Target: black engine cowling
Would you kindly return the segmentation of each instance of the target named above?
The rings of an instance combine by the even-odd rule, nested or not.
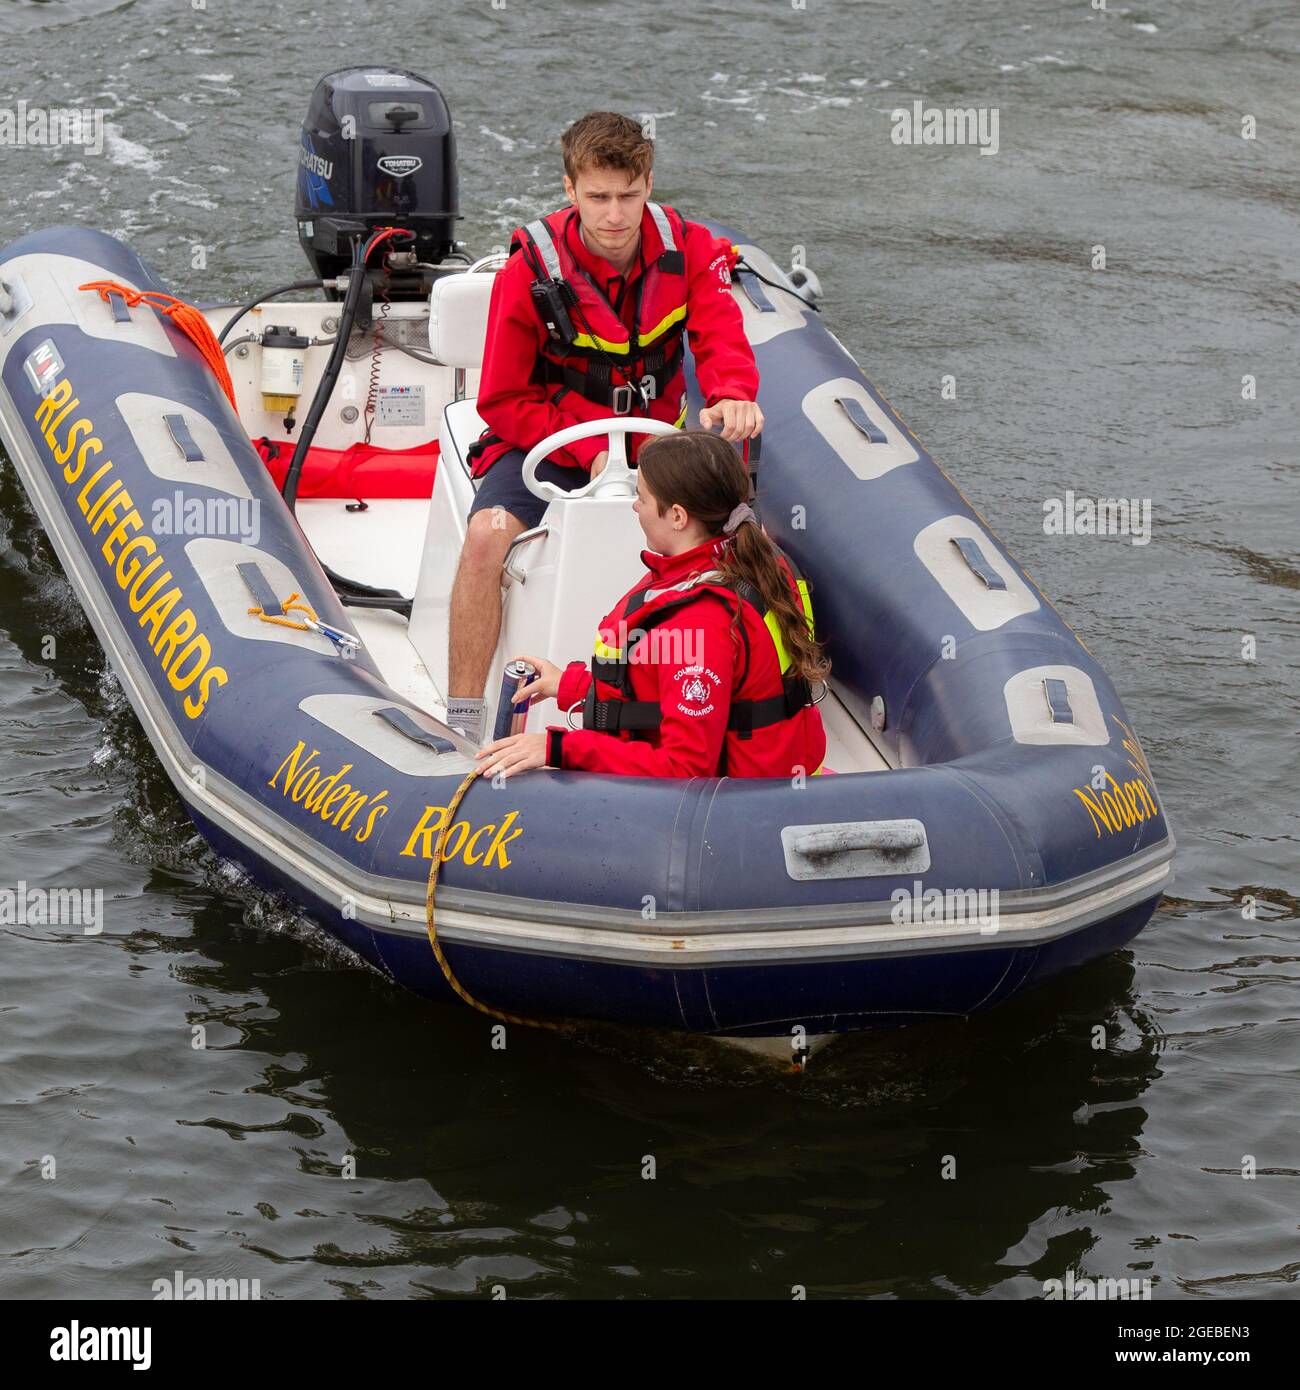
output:
[[[431,265],[443,260],[454,248],[454,222],[460,217],[454,135],[445,99],[436,85],[413,72],[364,65],[329,73],[317,83],[301,133],[295,210],[300,242],[314,269],[322,278],[333,278],[349,269],[352,238],[380,226],[395,226],[415,232],[415,241],[402,240],[400,250],[414,250],[418,261]]]

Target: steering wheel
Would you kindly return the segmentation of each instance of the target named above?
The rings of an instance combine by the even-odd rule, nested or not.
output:
[[[643,417],[610,417],[567,427],[546,437],[528,453],[522,466],[522,477],[525,485],[533,495],[544,501],[579,498],[590,496],[633,497],[637,491],[634,476],[628,465],[624,439],[629,434],[664,435],[679,433],[678,427],[667,422]],[[536,477],[537,468],[556,448],[597,435],[608,435],[610,448],[604,470],[586,485],[570,491]]]

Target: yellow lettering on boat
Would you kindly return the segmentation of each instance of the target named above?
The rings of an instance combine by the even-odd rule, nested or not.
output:
[[[139,533],[143,526],[143,520],[138,511],[132,510],[121,518],[108,534],[101,548],[101,552],[108,563],[115,564],[118,557],[118,548],[126,542],[128,531]]]
[[[64,478],[67,483],[71,484],[77,481],[86,466],[88,453],[102,454],[103,450],[102,441],[97,437],[93,436],[82,444],[78,451],[75,465],[70,463],[64,466]]]
[[[298,775],[300,764],[300,760],[305,749],[305,743],[300,739],[292,751],[280,765],[268,783],[270,787],[275,788],[280,774],[288,767],[288,774],[284,789],[287,795],[288,787]],[[306,761],[307,765],[318,756],[318,750],[313,748]]]
[[[91,538],[106,530],[103,545],[97,546],[108,575],[126,597],[130,610],[138,614],[159,666],[180,699],[186,717],[196,720],[204,711],[213,692],[227,685],[230,677],[223,667],[211,663],[212,645],[198,629],[198,618],[184,603],[184,592],[178,584],[164,590],[172,575],[167,570],[147,592],[141,593],[142,582],[163,562],[151,537],[139,533],[144,522],[110,459],[104,459],[83,479],[90,457],[104,454],[104,445],[89,414],[79,413],[80,402],[66,374],[36,406],[32,418],[70,490],[76,485],[75,506],[85,520]],[[164,622],[179,603],[179,614],[164,627]],[[184,694],[196,681],[197,693]]]
[[[1073,793],[1079,797],[1088,811],[1093,823],[1096,835],[1100,836],[1103,825],[1109,833],[1113,833],[1118,827],[1113,825],[1107,812],[1091,793],[1074,787]]]
[[[416,855],[415,843],[420,842],[419,857],[432,860],[434,838],[441,829],[445,821],[447,810],[446,806],[432,806],[426,805],[425,809],[401,852],[401,856],[412,857]]]
[[[1104,768],[1106,786],[1076,787],[1071,790],[1087,810],[1096,837],[1100,838],[1103,832],[1113,834],[1158,816],[1160,811],[1155,794],[1155,783],[1144,753],[1128,725],[1112,715],[1124,735],[1122,746],[1128,755],[1127,762],[1136,775],[1120,783]]]
[[[359,831],[356,836],[357,842],[362,842],[368,839],[373,830],[377,818],[387,814],[390,808],[386,805],[373,803],[368,813],[364,829]],[[379,796],[384,796],[387,792],[381,792]],[[378,803],[378,796],[373,800]]]
[[[352,763],[344,763],[327,776],[316,762],[320,751],[314,747],[308,752],[304,740],[298,740],[268,781],[267,785],[338,831],[352,834],[357,843],[365,842],[374,831],[377,823],[391,808],[385,803],[389,793],[387,789],[369,793],[341,779],[354,768]],[[364,809],[367,815],[353,831],[352,821]]]
[[[442,862],[459,857],[468,865],[506,869],[512,862],[505,847],[523,834],[523,827],[516,824],[520,813],[511,810],[499,824],[493,822],[474,828],[469,821],[457,821],[451,826],[442,848]],[[427,805],[401,851],[402,856],[432,860],[437,837],[445,823],[448,807],[439,805]],[[491,837],[486,847],[480,850],[479,841],[485,834]]]
[[[60,408],[67,403],[72,395],[72,385],[66,374],[38,403],[34,416],[35,423],[43,430],[48,427],[49,421]]]
[[[374,835],[392,807],[388,803],[389,789],[371,791],[342,779],[352,771],[353,763],[343,763],[327,775],[319,762],[320,751],[299,739],[267,780],[268,786],[339,832],[350,834],[357,843],[364,843]],[[523,833],[517,812],[511,811],[499,822],[477,825],[465,819],[454,822],[443,846],[443,863],[457,857],[467,864],[506,869],[512,862],[505,848]],[[400,854],[407,857],[432,858],[437,837],[448,813],[445,805],[426,805]]]
[[[53,450],[53,457],[60,466],[66,466],[77,444],[78,439],[84,436],[92,434],[93,426],[87,418],[81,417],[70,427],[66,440],[62,446]]]

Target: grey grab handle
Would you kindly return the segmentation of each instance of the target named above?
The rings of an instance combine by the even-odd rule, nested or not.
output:
[[[760,312],[776,312],[775,306],[765,294],[761,284],[751,270],[747,268],[736,268],[735,277],[752,305]]]
[[[235,565],[236,570],[258,606],[266,616],[282,616],[284,611],[282,602],[276,594],[272,585],[255,562],[245,562]]]
[[[1068,694],[1068,688],[1065,681],[1049,677],[1042,682],[1052,722],[1074,724],[1074,717]]]
[[[443,737],[420,726],[407,711],[398,707],[391,706],[373,710],[374,715],[406,738],[439,754],[456,751],[458,746],[451,738]]]
[[[1004,578],[988,561],[977,541],[972,538],[963,536],[955,536],[950,539],[972,572],[991,590],[1006,590],[1007,586]]]
[[[930,868],[930,853],[924,823],[913,819],[891,819],[782,827],[781,836],[787,872],[792,879],[801,880],[875,877],[922,873]]]
[[[885,853],[899,853],[920,848],[926,843],[923,830],[879,824],[865,823],[860,826],[841,829],[807,829],[792,837],[792,849],[806,857],[821,857],[859,850],[875,850]]]
[[[834,403],[841,407],[852,424],[871,444],[886,444],[888,440],[886,435],[869,417],[861,401],[855,398],[846,396],[837,396]]]
[[[203,452],[194,439],[183,415],[177,414],[164,414],[163,419],[172,440],[178,449],[184,461],[188,463],[204,462]]]

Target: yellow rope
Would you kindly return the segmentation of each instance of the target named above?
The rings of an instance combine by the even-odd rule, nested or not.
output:
[[[560,1032],[568,1031],[570,1025],[562,1021],[531,1018],[497,1009],[476,999],[457,979],[447,961],[437,936],[435,920],[435,895],[446,840],[462,799],[482,769],[475,766],[463,779],[449,805],[435,844],[426,895],[426,916],[428,933],[435,957],[447,982],[461,999],[475,1009],[503,1022]],[[265,622],[304,631],[309,630],[307,623],[295,621],[285,616],[267,615],[262,608],[254,606],[246,611]],[[316,614],[308,604],[300,602],[301,594],[294,592],[282,606],[286,614],[292,611],[304,613],[313,623],[318,622]]]
[[[483,769],[475,766],[464,778],[450,802],[433,850],[433,860],[429,874],[426,898],[426,915],[428,932],[433,952],[446,981],[461,999],[475,1009],[502,1022],[559,1032],[570,1032],[571,1025],[563,1020],[535,1019],[497,1009],[475,998],[456,978],[444,954],[437,936],[435,921],[435,895],[446,840],[462,800],[470,787]]]
[[[278,615],[267,615],[261,607],[255,606],[247,610],[248,614],[257,616],[261,621],[302,631],[311,631],[307,622],[295,621],[287,617]],[[315,612],[306,602],[300,602],[301,595],[294,591],[282,606],[284,613],[294,611],[303,613],[313,623],[319,621]]]

